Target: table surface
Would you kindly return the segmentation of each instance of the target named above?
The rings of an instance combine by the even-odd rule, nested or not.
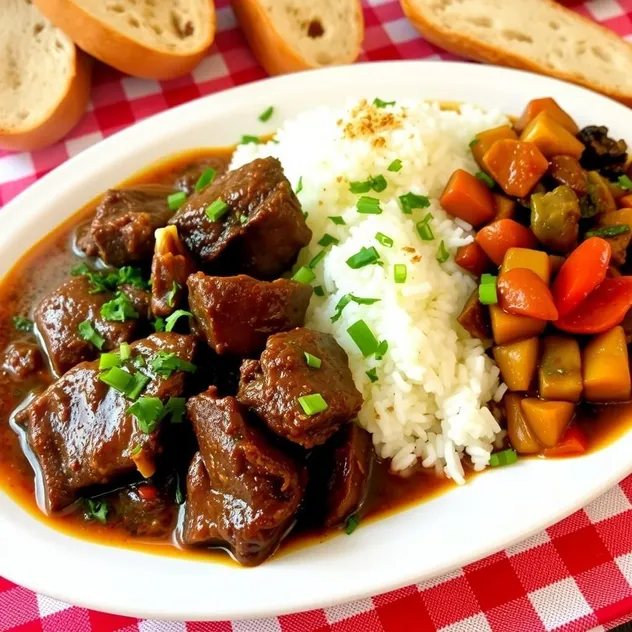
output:
[[[0,630],[28,632],[110,631],[177,632],[317,632],[334,631],[391,632],[436,630],[466,632],[534,632],[557,629],[572,632],[610,629],[632,617],[632,476],[581,511],[521,544],[442,577],[373,598],[326,609],[256,621],[201,623],[145,621],[109,615],[71,606],[31,592],[0,577]],[[109,135],[148,116],[192,99],[265,77],[265,73],[254,60],[238,28],[227,0],[218,0],[218,33],[210,53],[190,76],[167,82],[154,82],[127,77],[104,65],[95,64],[91,106],[81,122],[64,141],[36,153],[11,154],[0,151],[0,207],[63,161]],[[396,0],[363,0],[367,36],[361,61],[405,59],[456,59],[424,41],[406,20]],[[632,0],[595,0],[577,5],[575,9],[627,37],[632,37]]]

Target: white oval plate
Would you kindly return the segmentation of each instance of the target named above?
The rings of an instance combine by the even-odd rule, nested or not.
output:
[[[0,493],[0,573],[12,581],[67,602],[108,612],[163,619],[201,620],[253,618],[316,608],[377,594],[435,576],[498,551],[533,534],[582,507],[632,471],[632,431],[611,445],[583,458],[552,461],[529,460],[476,477],[470,484],[386,519],[361,526],[351,537],[343,536],[271,560],[252,570],[207,562],[164,557],[98,545],[66,536],[37,521]],[[582,88],[544,77],[506,69],[461,63],[431,62],[395,62],[337,68],[271,79],[209,96],[152,117],[89,148],[36,183],[2,210],[0,275],[4,275],[25,250],[95,196],[159,157],[187,148],[233,144],[244,134],[263,133],[272,129],[257,122],[257,116],[271,104],[275,106],[274,124],[314,106],[339,105],[351,97],[394,99],[409,97],[472,102],[518,115],[531,97],[554,96],[581,124],[604,124],[631,144],[632,110]]]

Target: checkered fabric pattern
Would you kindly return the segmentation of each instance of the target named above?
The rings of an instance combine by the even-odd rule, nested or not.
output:
[[[606,630],[632,618],[632,476],[584,509],[544,532],[505,551],[445,576],[380,596],[322,610],[255,621],[200,623],[146,621],[104,614],[70,606],[29,591],[0,578],[0,631],[89,632],[420,632],[517,632]],[[0,207],[60,163],[105,137],[148,116],[196,98],[264,77],[265,73],[254,60],[238,28],[228,0],[218,0],[218,32],[211,52],[190,76],[164,83],[130,78],[98,63],[95,67],[91,106],[77,128],[64,141],[37,153],[12,154],[0,152]],[[367,36],[362,60],[422,59],[455,58],[423,41],[405,18],[397,0],[363,0]],[[624,37],[632,37],[632,0],[594,0],[576,5],[574,9],[606,25]]]

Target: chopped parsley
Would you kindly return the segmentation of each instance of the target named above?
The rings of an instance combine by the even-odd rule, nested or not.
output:
[[[173,284],[171,289],[167,296],[167,303],[169,307],[173,307],[175,303],[175,299],[177,292],[181,289],[181,285],[175,281],[173,281]]]
[[[105,525],[107,521],[108,511],[108,506],[106,502],[102,500],[92,499],[86,499],[86,514],[89,519],[98,521]]]
[[[161,350],[149,361],[149,365],[154,372],[163,377],[168,378],[175,371],[179,370],[190,373],[194,373],[196,370],[196,366],[192,363],[178,357],[176,353],[163,351]]]
[[[391,162],[391,164],[386,169],[390,172],[399,172],[402,168],[402,162],[400,159],[396,159]]]
[[[123,292],[117,292],[113,299],[103,304],[100,311],[102,317],[106,320],[110,321],[123,322],[126,320],[139,318],[139,314],[135,309],[133,304],[129,297]]]
[[[190,318],[194,316],[191,312],[184,310],[180,309],[177,310],[166,319],[165,324],[165,331],[170,332],[174,329],[176,323],[180,318],[185,316]]]
[[[92,324],[88,319],[78,325],[78,331],[82,338],[87,341],[93,344],[97,349],[101,350],[106,340],[101,336],[98,333],[94,328]]]
[[[32,331],[34,326],[33,322],[28,318],[21,316],[14,316],[12,320],[13,320],[13,325],[15,329],[19,331],[30,332]]]

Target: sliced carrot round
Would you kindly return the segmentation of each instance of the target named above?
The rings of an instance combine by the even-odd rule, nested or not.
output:
[[[537,245],[537,241],[532,231],[515,221],[510,219],[501,219],[479,230],[476,237],[476,241],[481,247],[492,261],[498,266],[502,264],[505,254],[509,248],[515,247],[524,248],[535,248]]]
[[[511,314],[527,316],[541,320],[557,320],[558,314],[550,290],[541,278],[532,270],[524,268],[514,268],[501,275],[497,285],[499,297],[499,305],[505,311]]]

